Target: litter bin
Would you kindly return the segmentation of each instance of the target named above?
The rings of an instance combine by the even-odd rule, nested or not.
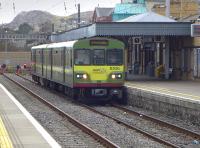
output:
[[[155,72],[156,70],[155,74],[156,72],[156,77],[160,78],[161,76],[162,78],[162,74],[164,71],[164,66],[163,65],[159,65],[158,68],[157,66]]]

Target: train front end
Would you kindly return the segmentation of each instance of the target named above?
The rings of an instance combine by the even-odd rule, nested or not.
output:
[[[82,97],[89,97],[102,99],[106,100],[113,99],[123,99],[123,89],[125,74],[124,69],[124,44],[120,41],[113,39],[108,39],[97,38],[93,39],[88,39],[82,40],[75,44],[74,49],[74,88],[78,89]]]

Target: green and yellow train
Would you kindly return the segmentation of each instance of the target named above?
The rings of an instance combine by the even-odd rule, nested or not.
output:
[[[120,41],[115,39],[105,38],[88,38],[90,39],[85,39],[73,41],[56,43],[41,45],[32,47],[32,55],[33,69],[32,76],[33,80],[41,84],[42,85],[54,88],[58,88],[64,91],[65,93],[74,98],[94,98],[106,100],[117,99],[123,102],[124,97],[124,93],[123,89],[125,73],[124,70],[124,43]]]

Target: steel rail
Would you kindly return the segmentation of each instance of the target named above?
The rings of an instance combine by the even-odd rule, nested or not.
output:
[[[68,119],[68,121],[69,121],[77,127],[78,127],[86,133],[93,137],[96,141],[98,141],[105,146],[111,148],[119,148],[119,146],[115,144],[106,138],[102,136],[87,126],[83,124],[68,114],[64,112],[49,102],[47,101],[43,98],[32,91],[16,81],[9,77],[5,75],[4,75],[5,77],[23,89],[28,93],[36,98],[41,102],[48,106],[53,110],[57,112],[57,113],[63,117]]]
[[[150,138],[158,142],[171,147],[176,148],[182,148],[180,147],[179,146],[165,140],[157,137],[143,130],[138,128],[135,126],[133,126],[129,124],[125,123],[125,122],[118,119],[109,115],[105,114],[104,113],[93,108],[87,105],[82,104],[82,106],[83,106],[92,111],[99,114],[109,118],[113,120],[119,124],[121,124],[127,127],[128,128],[129,128],[138,132],[148,137],[149,138]]]
[[[114,107],[115,107],[126,112],[128,112],[135,115],[140,116],[138,117],[143,118],[151,121],[156,122],[161,125],[172,129],[176,130],[185,134],[189,135],[194,138],[200,139],[200,134],[194,131],[181,127],[180,127],[176,125],[160,119],[158,119],[154,117],[141,113],[137,112],[133,110],[131,110],[122,106],[112,103],[111,105]],[[34,83],[34,82],[29,79],[26,78],[20,75],[17,76],[21,76],[20,77],[31,82]]]
[[[161,125],[162,126],[164,126],[180,132],[190,136],[194,138],[200,139],[200,134],[194,131],[192,131],[188,129],[181,127],[178,126],[174,124],[164,121],[160,119],[158,119],[154,117],[141,113],[137,112],[121,106],[116,104],[111,104],[112,106],[124,111],[134,115],[140,116],[138,117],[143,118],[147,120],[155,122]]]
[[[148,137],[149,138],[153,139],[153,140],[168,146],[175,148],[180,148],[180,147],[174,144],[163,139],[157,137],[149,133],[134,126],[128,124],[122,121],[121,121],[118,119],[103,113],[104,112],[101,112],[87,105],[79,103],[75,103],[78,104],[94,112],[106,117],[111,119],[118,123],[118,124],[122,124],[128,128],[129,128],[138,132]],[[26,78],[22,76],[20,76],[21,78],[29,81],[33,83],[35,83],[29,79]],[[60,95],[59,93],[58,95]],[[63,95],[62,96],[63,98]]]

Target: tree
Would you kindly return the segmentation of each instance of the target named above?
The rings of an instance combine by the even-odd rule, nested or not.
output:
[[[18,31],[17,32],[21,34],[28,34],[33,31],[33,29],[28,23],[24,23],[20,25]]]
[[[45,22],[39,25],[40,29],[39,31],[43,33],[51,33],[53,29],[53,25],[52,22],[48,21]]]

